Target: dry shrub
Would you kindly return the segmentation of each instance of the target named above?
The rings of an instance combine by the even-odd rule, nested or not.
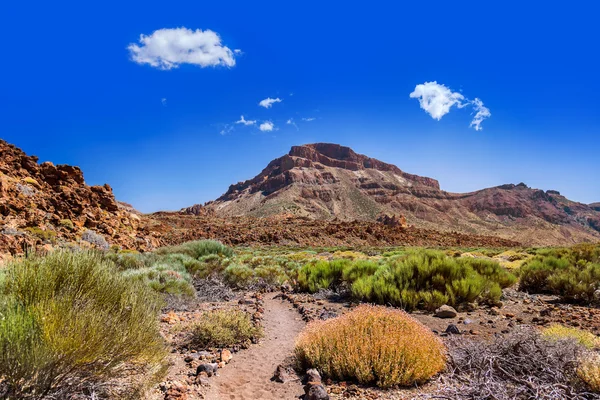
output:
[[[363,305],[340,317],[323,321],[312,322],[300,335],[296,344],[296,355],[303,368],[316,368],[326,376],[340,380],[353,380],[363,384],[374,384],[384,388],[396,385],[406,386],[424,382],[444,368],[446,358],[444,345],[430,330],[403,311],[379,306]]]
[[[587,353],[587,349],[572,339],[554,340],[547,340],[536,328],[522,327],[504,336],[499,336],[490,342],[479,339],[469,339],[459,336],[449,337],[448,342],[449,365],[447,373],[443,375],[442,388],[432,396],[426,398],[514,400],[512,399],[542,399],[546,400],[599,398],[589,392],[577,376],[577,370],[580,358]]]
[[[600,355],[596,354],[583,359],[577,371],[579,377],[593,392],[600,393]]]
[[[248,343],[256,340],[263,336],[263,332],[261,327],[254,324],[251,320],[249,314],[240,310],[223,310],[206,311],[199,320],[192,325],[192,343],[202,348],[219,347],[229,347],[237,344]]]

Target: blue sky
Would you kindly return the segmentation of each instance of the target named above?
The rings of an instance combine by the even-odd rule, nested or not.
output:
[[[0,137],[47,161],[80,165],[89,184],[110,183],[117,197],[145,212],[179,208],[213,199],[225,192],[230,184],[253,177],[271,160],[287,152],[292,145],[315,142],[333,142],[347,145],[359,152],[395,164],[407,172],[437,178],[446,191],[465,192],[506,183],[524,182],[533,187],[559,190],[569,198],[586,203],[600,201],[600,95],[597,17],[599,8],[594,2],[491,2],[236,2],[103,2],[94,5],[81,2],[13,2],[3,5],[0,20],[3,57],[0,66]],[[442,83],[451,93],[463,96],[438,120],[420,106],[419,98],[410,98],[418,85],[430,82]],[[482,121],[480,132],[473,129],[473,99],[480,98],[492,115]],[[267,98],[283,100],[266,109],[258,103]],[[165,41],[176,40],[175,50],[191,45],[188,53],[175,52]],[[221,41],[211,42],[205,30],[216,32]],[[260,131],[259,125],[272,122],[273,131]],[[234,124],[243,116],[255,125]],[[199,50],[190,43],[209,43]]]

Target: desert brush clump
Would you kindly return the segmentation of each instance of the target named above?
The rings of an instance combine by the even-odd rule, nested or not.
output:
[[[162,293],[176,295],[194,296],[195,292],[192,282],[192,278],[185,268],[181,263],[174,261],[170,262],[166,259],[155,263],[148,267],[127,270],[123,272],[123,275],[131,279],[139,281],[144,283],[156,291]]]
[[[587,385],[590,390],[596,393],[600,394],[600,355],[596,354],[591,354],[582,359],[577,370],[577,374],[580,379]]]
[[[547,338],[536,329],[531,327],[520,327],[509,334],[496,337],[492,342],[455,336],[450,337],[447,342],[449,358],[448,368],[440,385],[440,389],[435,393],[433,398],[469,399],[496,399],[501,400],[524,399],[580,399],[597,398],[589,394],[588,384],[580,376],[587,373],[593,380],[593,369],[583,370],[579,363],[590,355],[589,350],[571,338],[555,340]]]
[[[54,251],[45,257],[35,256],[14,261],[8,265],[1,289],[0,308],[0,380],[9,394],[7,398],[43,398],[59,391],[65,396],[69,388],[75,389],[90,382],[105,380],[117,376],[131,366],[147,368],[150,377],[153,371],[159,371],[166,353],[164,342],[159,332],[158,317],[162,303],[161,299],[149,288],[119,274],[114,264],[95,251]]]
[[[379,306],[362,305],[342,316],[324,321],[312,321],[300,335],[297,341],[295,352],[298,361],[303,368],[315,368],[327,377],[343,381],[349,380],[364,384],[373,384],[385,388],[396,385],[407,386],[425,382],[444,368],[446,358],[444,345],[431,331],[403,311]]]
[[[542,334],[544,338],[551,340],[557,340],[571,339],[576,341],[576,342],[589,349],[600,347],[600,338],[591,332],[581,329],[566,326],[558,324],[551,324],[551,325],[542,329]]]
[[[597,292],[600,288],[600,246],[588,245],[578,245],[571,248],[545,249],[539,250],[534,258],[525,262],[519,270],[520,283],[518,288],[529,293],[546,293],[561,296],[565,301],[588,304],[599,301]]]
[[[199,259],[204,256],[213,255],[217,255],[225,257],[232,257],[234,254],[233,249],[225,245],[218,241],[212,240],[199,240],[187,242],[176,246],[163,247],[156,250],[157,254],[163,254],[178,253],[185,254],[196,259]]]
[[[82,235],[80,239],[91,244],[101,250],[108,250],[110,246],[104,237],[100,234],[92,230],[88,229]]]
[[[343,259],[327,261],[314,261],[306,264],[298,271],[298,286],[300,290],[315,292],[321,289],[335,289],[349,287],[355,299],[381,304],[389,304],[409,310],[420,308],[432,310],[443,304],[458,305],[462,303],[475,302],[494,304],[498,302],[502,294],[502,289],[510,286],[516,282],[516,277],[497,263],[486,259],[449,257],[444,252],[425,250],[413,250],[402,255],[390,257],[380,260],[351,260]]]
[[[259,339],[263,336],[263,331],[261,327],[253,323],[249,314],[240,310],[233,310],[222,309],[204,312],[202,315],[191,327],[192,344],[200,348],[206,348],[229,347],[238,344],[248,344]]]

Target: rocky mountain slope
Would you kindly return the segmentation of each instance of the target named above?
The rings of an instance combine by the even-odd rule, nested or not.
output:
[[[87,186],[82,171],[77,167],[46,162],[39,164],[36,156],[29,156],[14,146],[0,140],[0,261],[8,254],[19,254],[29,250],[42,251],[61,246],[88,246],[104,248],[111,246],[142,251],[151,250],[161,245],[178,244],[185,241],[208,238],[217,239],[232,245],[369,246],[404,245],[457,246],[513,246],[518,243],[493,237],[473,235],[446,235],[439,232],[407,227],[404,218],[383,215],[379,222],[328,221],[281,215],[269,218],[219,216],[211,209],[201,206],[191,207],[184,213],[161,212],[148,215],[141,214],[131,205],[116,200],[109,185]]]
[[[563,245],[585,241],[600,241],[600,213],[598,205],[587,205],[569,200],[556,191],[544,191],[528,187],[524,184],[499,186],[463,194],[450,193],[442,190],[435,179],[409,174],[392,165],[354,152],[350,148],[334,144],[317,143],[293,147],[288,154],[272,161],[262,172],[252,179],[231,186],[223,196],[203,207],[197,205],[181,211],[190,214],[197,214],[208,209],[221,216],[247,216],[262,217],[285,214],[314,219],[327,219],[375,221],[382,214],[397,214],[405,216],[409,224],[422,228],[485,235],[493,235],[531,245]]]
[[[43,244],[52,245],[62,242],[78,242],[85,245],[105,247],[109,244],[115,244],[129,248],[146,248],[152,245],[140,231],[141,218],[117,202],[109,185],[99,186],[89,186],[85,183],[82,171],[77,167],[66,165],[55,165],[50,162],[38,163],[38,157],[29,156],[19,149],[12,145],[0,140],[0,232],[0,252],[21,253],[26,247],[38,247]]]

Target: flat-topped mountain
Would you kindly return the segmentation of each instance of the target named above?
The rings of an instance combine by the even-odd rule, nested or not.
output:
[[[289,153],[270,162],[265,169],[252,179],[232,185],[224,195],[202,207],[197,205],[182,211],[193,214],[210,210],[221,216],[248,216],[263,217],[283,214],[320,219],[359,220],[374,221],[383,214],[397,214],[405,216],[409,224],[419,227],[447,231],[458,231],[475,234],[495,235],[528,244],[562,244],[600,240],[600,212],[597,205],[588,205],[571,201],[554,190],[544,191],[528,187],[524,184],[509,184],[464,194],[451,193],[441,190],[437,180],[407,173],[396,166],[356,153],[350,148],[335,144],[317,143],[292,147]]]

